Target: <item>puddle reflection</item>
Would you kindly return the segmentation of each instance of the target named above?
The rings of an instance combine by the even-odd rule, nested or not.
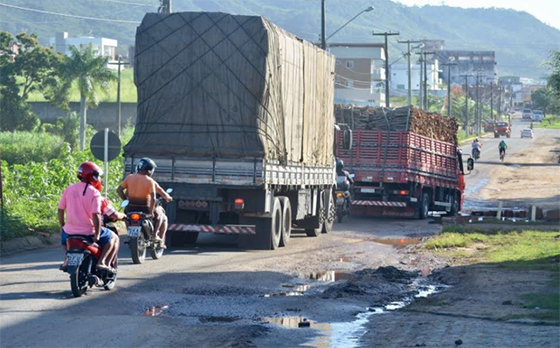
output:
[[[144,312],[144,315],[149,316],[157,316],[161,314],[170,307],[168,305],[164,305],[162,306],[154,306],[148,309]]]

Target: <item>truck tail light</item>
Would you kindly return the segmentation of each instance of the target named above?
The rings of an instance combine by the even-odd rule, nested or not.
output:
[[[241,198],[236,198],[234,201],[234,207],[236,210],[240,210],[244,209],[244,200]]]
[[[399,194],[403,196],[408,195],[409,191],[405,190],[401,190],[400,189]]]

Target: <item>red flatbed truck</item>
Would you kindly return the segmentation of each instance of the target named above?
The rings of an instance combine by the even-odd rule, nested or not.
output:
[[[413,217],[422,219],[427,217],[429,211],[442,211],[454,216],[462,208],[465,185],[462,157],[456,145],[406,131],[353,130],[352,150],[346,150],[341,146],[342,135],[337,136],[337,157],[344,161],[346,170],[355,174],[355,183],[352,189],[351,216],[390,216]]]

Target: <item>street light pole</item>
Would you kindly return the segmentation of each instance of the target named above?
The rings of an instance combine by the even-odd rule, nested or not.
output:
[[[408,68],[408,106],[412,106],[411,84],[411,43],[420,43],[420,41],[408,40],[404,41],[398,41],[398,43],[405,43],[407,44],[407,48]]]
[[[388,40],[388,36],[400,35],[400,32],[392,33],[393,32],[375,33],[375,32],[371,34],[374,36],[384,36],[385,40],[385,73],[386,77],[385,86],[386,93],[385,98],[386,107],[390,107],[390,100],[389,85],[390,81],[389,64]]]
[[[436,53],[434,52],[422,52],[422,53],[424,57],[424,107],[423,109],[427,111],[429,107],[428,102],[428,93],[427,82],[428,78],[427,73],[427,55],[432,55]]]
[[[325,10],[325,0],[321,0],[321,48],[325,51],[327,47],[326,44],[326,20],[325,15],[326,17]]]
[[[469,119],[468,114],[468,79],[469,75],[465,74],[466,75],[460,75],[460,77],[464,77],[465,79],[465,110],[464,127],[466,135],[467,136],[469,136],[469,132],[468,119]]]
[[[328,40],[337,33],[354,20],[359,16],[364,13],[373,11],[375,8],[372,6],[370,6],[368,7],[357,14],[349,20],[342,26],[326,38],[325,46],[328,41]]]

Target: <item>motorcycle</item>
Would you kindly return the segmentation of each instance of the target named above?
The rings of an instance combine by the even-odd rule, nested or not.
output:
[[[472,151],[472,157],[476,160],[478,160],[480,157],[480,150],[478,148],[474,148]]]
[[[142,211],[134,211],[130,210],[127,214],[127,231],[128,241],[125,241],[129,246],[133,263],[140,264],[145,261],[146,251],[149,250],[150,254],[153,259],[159,259],[163,256],[164,250],[161,246],[160,242],[156,239],[157,231],[154,230],[154,222],[152,214],[148,214]],[[161,206],[162,197],[158,197],[156,203],[156,207]],[[122,206],[126,208],[129,204],[129,200],[124,200]],[[169,194],[174,190],[168,189],[165,191]]]
[[[73,235],[67,237],[67,265],[65,272],[70,273],[71,289],[74,297],[80,297],[87,293],[88,289],[94,286],[98,287],[102,287],[107,290],[113,289],[117,280],[117,266],[118,262],[117,257],[111,265],[112,270],[104,269],[97,269],[97,263],[101,255],[101,250],[100,246],[93,242],[90,237]]]
[[[335,191],[336,203],[336,214],[338,223],[342,223],[344,216],[349,215],[350,211],[350,184],[349,180],[347,180],[346,176],[337,176],[337,187]],[[354,176],[352,173],[351,175],[352,179]]]

